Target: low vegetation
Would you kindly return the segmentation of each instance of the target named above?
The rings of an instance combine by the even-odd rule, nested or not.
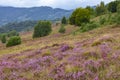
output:
[[[18,36],[12,36],[14,37],[10,37],[6,45],[6,47],[9,47],[21,44],[21,38]]]
[[[82,24],[81,28],[80,29],[81,32],[86,32],[97,28],[100,27],[99,23],[93,21],[93,22],[88,23],[86,24]]]
[[[66,29],[65,29],[64,25],[61,25],[60,30],[59,28],[59,33],[65,33]]]
[[[120,26],[120,13],[119,2],[114,1],[106,5],[102,2],[95,8],[97,9],[90,9],[92,8],[88,6],[85,8],[77,8],[72,14],[69,19],[69,23],[73,25],[66,24],[66,26],[64,22],[65,18],[64,16],[61,22],[63,23],[52,27],[52,24],[48,21],[39,21],[37,25],[34,28],[34,32],[25,33],[21,35],[17,36],[7,37],[8,41],[6,45],[8,47],[15,45],[21,44],[21,45],[9,48],[4,47],[4,44],[0,49],[1,54],[0,59],[0,79],[3,80],[57,80],[120,80]],[[116,10],[113,10],[108,8],[112,6],[110,5],[115,5],[111,7]],[[65,34],[63,35],[58,33],[58,32],[63,33]],[[75,35],[72,34],[74,31]],[[37,38],[38,39],[33,39],[33,38]],[[22,45],[21,43],[22,40]]]

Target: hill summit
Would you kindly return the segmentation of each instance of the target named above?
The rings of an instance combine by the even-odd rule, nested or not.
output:
[[[64,16],[69,17],[73,11],[74,10],[66,10],[58,8],[53,8],[46,6],[37,7],[25,8],[10,7],[9,6],[7,7],[8,6],[3,7],[5,6],[0,6],[0,25],[10,22],[18,21],[33,20],[51,20],[60,19]]]

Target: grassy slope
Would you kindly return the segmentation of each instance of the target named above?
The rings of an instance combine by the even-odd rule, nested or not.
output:
[[[48,75],[53,69],[57,69],[56,68],[55,66],[59,67],[62,63],[64,63],[65,73],[62,74],[66,75],[70,72],[84,71],[88,72],[85,69],[89,67],[85,67],[85,68],[80,66],[81,65],[86,62],[90,60],[93,60],[97,62],[101,61],[102,69],[101,66],[99,70],[97,67],[97,71],[92,70],[89,68],[93,73],[92,77],[88,75],[87,78],[89,79],[80,79],[83,80],[92,80],[98,75],[100,79],[101,80],[119,80],[120,78],[116,76],[119,76],[120,68],[119,69],[120,65],[119,66],[120,55],[117,53],[120,53],[120,28],[114,25],[104,27],[100,28],[87,32],[83,33],[79,33],[76,35],[69,34],[78,28],[70,25],[67,25],[66,27],[67,31],[65,34],[61,34],[57,33],[59,28],[59,26],[53,28],[53,33],[51,33],[51,35],[41,38],[35,39],[34,40],[30,37],[32,37],[32,32],[25,33],[21,34],[21,35],[23,42],[21,45],[9,48],[5,48],[5,47],[3,44],[0,48],[0,55],[2,56],[6,54],[11,54],[20,53],[20,55],[17,55],[17,54],[11,57],[10,58],[9,60],[15,59],[19,59],[20,61],[26,59],[32,59],[41,58],[47,56],[54,58],[55,62],[55,63],[48,66],[42,72],[40,76],[41,76],[41,80],[46,80],[46,78],[48,79],[47,73]],[[107,60],[102,57],[102,53],[107,53],[100,49],[100,47],[102,44],[106,44],[108,45],[105,50],[106,51],[108,50],[110,54],[108,54],[107,59]],[[35,79],[37,80],[38,77],[32,76],[34,75],[29,72],[27,73],[23,72],[25,73],[20,75],[27,77],[25,78],[33,80]],[[63,46],[65,45],[69,46],[69,49],[64,52],[61,52],[60,50],[62,46]],[[72,61],[67,59],[69,59],[69,58],[76,59]],[[40,53],[39,50],[43,52],[41,54],[37,54],[35,53]],[[62,54],[62,59],[59,59],[59,58]],[[116,56],[117,56],[116,59],[114,59],[112,58]],[[108,75],[109,74],[109,77],[107,79],[106,75]],[[30,56],[32,53],[37,55],[34,55]],[[54,57],[58,53],[59,53],[58,56]],[[79,66],[75,66],[74,64],[80,65]],[[111,75],[110,73],[109,71],[111,71]],[[115,27],[113,28],[112,26],[113,26]],[[59,80],[59,79],[60,78],[56,79]],[[78,59],[77,57],[78,55]],[[103,67],[104,65],[104,69]]]
[[[95,30],[84,33],[79,33],[76,35],[70,34],[79,28],[69,25],[67,25],[66,28],[67,32],[64,34],[62,34],[58,33],[59,26],[55,27],[53,27],[53,33],[52,31],[51,35],[44,37],[36,39],[33,40],[32,37],[32,32],[21,33],[22,40],[22,44],[20,45],[8,48],[4,47],[6,46],[1,43],[0,44],[0,55],[12,53],[17,53],[23,51],[30,50],[39,49],[46,46],[50,46],[57,43],[57,44],[68,43],[66,44],[71,44],[71,45],[77,42],[81,42],[80,41],[82,42],[84,40],[90,40],[91,38],[98,39],[99,37],[103,38],[101,37],[109,35],[108,36],[108,37],[110,36],[111,37],[112,36],[116,39],[114,40],[119,40],[116,42],[120,42],[118,41],[120,40],[115,38],[119,38],[120,31],[119,27],[113,28],[111,27],[113,26],[109,26],[101,28],[95,29]],[[118,36],[116,37],[113,36]]]
[[[64,43],[63,38],[65,38],[72,35],[68,35],[70,34],[76,30],[77,28],[78,30],[78,27],[70,26],[72,25],[67,25],[66,28],[67,30],[65,34],[62,34],[58,33],[58,31],[60,27],[61,26],[54,26],[53,28],[53,32],[48,36],[36,39],[32,39],[32,34],[34,33],[30,32],[23,33],[22,32],[20,36],[22,37],[22,44],[20,45],[8,48],[4,47],[6,46],[1,43],[0,44],[0,55],[4,54],[15,53],[20,52],[25,50],[36,49],[40,49],[38,48],[43,47],[51,45],[55,43],[59,43],[58,44],[62,42],[63,43]]]

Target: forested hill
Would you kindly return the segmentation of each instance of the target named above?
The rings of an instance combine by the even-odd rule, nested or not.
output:
[[[25,8],[8,7],[6,7],[0,6],[0,25],[10,22],[18,21],[33,20],[52,20],[56,19],[61,18],[64,16],[69,17],[71,15],[72,11],[73,10],[66,10],[58,8],[53,9],[53,8],[45,6],[43,7],[44,6],[40,7]]]
[[[18,32],[30,30],[32,30],[35,25],[36,25],[38,21],[34,21],[26,20],[27,21],[15,22],[8,23],[0,27],[0,33],[3,33],[8,32],[14,30],[16,30]]]

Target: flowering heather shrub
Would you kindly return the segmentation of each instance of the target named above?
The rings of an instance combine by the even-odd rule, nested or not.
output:
[[[99,68],[99,64],[92,60],[90,60],[86,61],[83,65],[83,67],[91,71],[96,73],[98,68]]]
[[[64,52],[69,49],[71,48],[67,45],[63,45],[60,50],[60,51]]]
[[[119,50],[115,51],[111,50],[114,48],[111,48],[107,42],[106,43],[102,43],[98,46],[91,46],[92,43],[91,40],[84,40],[86,41],[76,43],[74,44],[74,48],[71,48],[69,45],[65,44],[60,44],[62,45],[61,47],[55,44],[54,48],[53,45],[45,48],[43,48],[36,50],[32,50],[24,51],[20,53],[16,54],[11,54],[5,55],[2,57],[0,57],[0,80],[119,80],[120,64],[120,52]],[[52,51],[53,52],[49,52],[48,50]],[[83,45],[86,43],[88,45]]]
[[[96,76],[94,80],[99,80],[98,76]]]
[[[100,46],[100,47],[102,58],[106,59],[105,58],[109,55],[107,54],[110,54],[111,49],[108,44],[105,43],[101,45]]]

